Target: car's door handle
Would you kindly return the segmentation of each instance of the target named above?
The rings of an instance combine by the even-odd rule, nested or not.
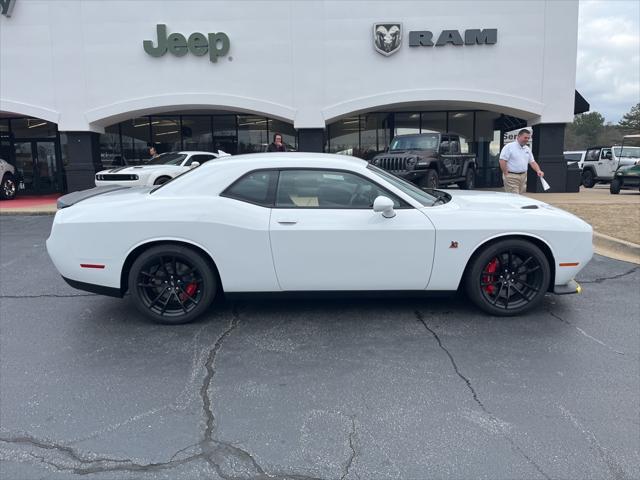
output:
[[[297,224],[297,220],[281,220],[277,222],[282,225],[293,225]]]

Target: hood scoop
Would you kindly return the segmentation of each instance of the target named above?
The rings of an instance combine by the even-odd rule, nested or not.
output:
[[[538,205],[526,205],[521,207],[523,209],[537,209],[539,208]]]

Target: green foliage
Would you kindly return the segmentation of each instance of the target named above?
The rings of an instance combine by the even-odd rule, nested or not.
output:
[[[565,150],[584,150],[592,146],[621,144],[624,135],[630,133],[629,130],[635,127],[623,127],[622,123],[635,112],[637,125],[640,123],[640,103],[632,108],[630,112],[626,114],[618,125],[614,125],[610,123],[605,124],[605,118],[598,112],[592,112],[576,115],[572,124],[567,124],[565,131]],[[634,128],[638,130],[639,126]]]
[[[619,121],[618,126],[627,130],[640,131],[640,102],[630,109],[630,111],[624,115],[622,119]]]

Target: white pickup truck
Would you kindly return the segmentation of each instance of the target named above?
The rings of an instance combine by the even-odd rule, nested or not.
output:
[[[582,170],[582,185],[587,188],[591,188],[597,183],[609,183],[613,179],[615,171],[619,166],[634,165],[640,158],[640,147],[629,147],[625,145],[624,152],[619,144],[612,146],[599,146],[588,148],[583,161],[579,162],[579,165]]]

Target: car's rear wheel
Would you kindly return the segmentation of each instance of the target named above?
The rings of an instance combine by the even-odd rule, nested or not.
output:
[[[461,182],[457,183],[458,187],[465,190],[473,189],[475,185],[475,171],[472,167],[468,167],[465,177],[465,180]]]
[[[0,186],[0,198],[4,200],[10,200],[15,198],[17,190],[15,180],[12,174],[6,173],[2,179]]]
[[[160,176],[162,177],[158,177],[154,182],[154,185],[161,185],[165,183],[170,180],[171,180],[171,177],[165,176]]]
[[[589,169],[582,172],[582,185],[587,188],[592,188],[595,184],[596,183],[595,178],[593,171]]]
[[[465,281],[465,290],[471,301],[484,311],[493,315],[506,316],[521,314],[534,307],[542,300],[550,282],[550,268],[548,260],[540,248],[528,241],[517,239],[507,239],[490,244],[476,255],[466,273]]]
[[[145,251],[135,260],[129,273],[129,289],[136,307],[149,318],[159,323],[170,324],[178,324],[191,322],[206,311],[214,299],[217,291],[217,279],[211,267],[205,258],[197,252],[189,248],[176,245],[161,245]]]
[[[619,194],[620,191],[622,186],[622,182],[619,178],[615,178],[611,181],[610,186],[610,193],[613,194]]]
[[[433,169],[429,169],[424,177],[420,181],[419,186],[423,188],[434,189],[438,188],[439,184],[439,177],[437,171]]]

